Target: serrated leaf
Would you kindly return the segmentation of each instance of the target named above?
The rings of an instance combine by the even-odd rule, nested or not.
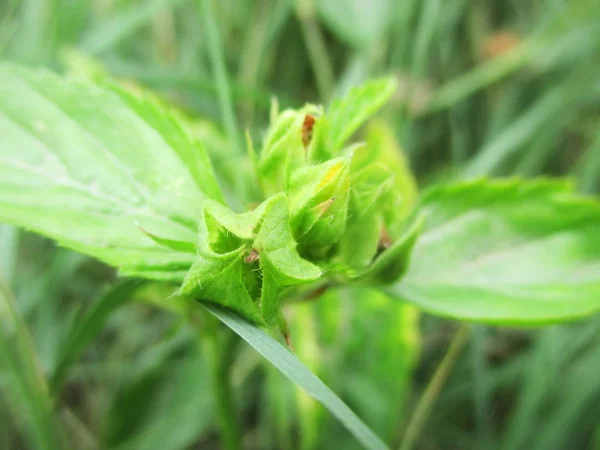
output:
[[[151,127],[156,130],[160,130],[161,135],[167,142],[170,148],[178,154],[195,181],[199,189],[206,197],[223,203],[224,199],[211,164],[208,154],[202,143],[191,135],[176,118],[174,113],[172,114],[150,94],[140,90],[136,94],[116,84],[110,86],[134,112]]]
[[[203,199],[208,195],[218,195],[214,186],[205,194],[200,188],[208,185],[211,171],[210,166],[199,167],[207,161],[199,148],[169,114],[128,94],[60,78],[47,72],[36,72],[4,64],[0,68],[0,134],[4,137],[0,151],[0,220],[27,228],[50,237],[71,248],[91,255],[120,268],[126,273],[146,273],[146,277],[161,279],[171,277],[171,272],[188,270],[195,256],[185,252],[178,252],[156,242],[138,228],[165,239],[195,244],[198,220],[201,216]]]
[[[335,155],[361,126],[387,102],[397,89],[397,81],[391,77],[367,82],[350,90],[348,93],[341,98],[334,100],[327,111],[327,117],[329,122],[328,133],[328,148],[331,153]]]
[[[479,180],[435,187],[426,192],[421,203],[421,210],[425,217],[425,228],[414,249],[411,263],[407,275],[392,289],[398,296],[432,313],[463,320],[509,325],[534,325],[564,321],[586,316],[600,310],[600,204],[595,200],[575,195],[569,184],[544,180],[532,181],[511,180],[495,181]]]
[[[385,444],[349,409],[347,405],[289,351],[258,327],[248,322],[233,312],[210,305],[206,305],[207,309],[220,320],[246,341],[259,353],[264,357],[287,377],[314,398],[323,404],[354,436],[365,448],[383,450],[387,448]]]

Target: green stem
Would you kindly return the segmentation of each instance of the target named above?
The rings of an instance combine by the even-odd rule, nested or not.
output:
[[[419,434],[429,415],[431,409],[438,397],[457,359],[468,340],[470,329],[469,325],[462,325],[453,339],[447,351],[424,392],[418,404],[407,428],[401,445],[399,450],[411,450],[413,447]]]
[[[232,392],[230,374],[230,370],[232,350],[231,346],[234,341],[230,336],[226,335],[219,329],[217,320],[203,310],[202,327],[200,331],[205,358],[210,369],[210,376],[215,405],[217,421],[220,429],[223,448],[227,450],[242,450],[242,439]],[[196,324],[193,318],[191,323]]]

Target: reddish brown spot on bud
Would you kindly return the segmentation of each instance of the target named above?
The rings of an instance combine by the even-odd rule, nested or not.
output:
[[[313,128],[316,121],[316,117],[310,114],[306,114],[303,122],[302,131],[302,141],[305,148],[307,148],[310,143],[312,139],[313,132]]]
[[[259,253],[256,249],[252,248],[250,252],[245,256],[244,261],[245,263],[250,264],[258,260],[259,258]]]

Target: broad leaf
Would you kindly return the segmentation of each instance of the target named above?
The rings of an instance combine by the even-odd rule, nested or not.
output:
[[[120,268],[126,273],[143,274],[146,278],[178,279],[194,260],[194,254],[175,251],[152,239],[148,234],[169,240],[195,244],[197,225],[204,197],[209,196],[222,199],[204,150],[188,135],[171,115],[152,102],[137,98],[120,89],[105,89],[83,83],[61,79],[47,72],[35,72],[3,64],[0,68],[0,131],[3,141],[0,151],[0,221],[16,224],[53,238],[66,246],[91,255]]]
[[[260,328],[248,322],[236,314],[212,305],[206,305],[207,309],[220,320],[245,340],[258,352],[293,382],[325,406],[355,437],[366,449],[387,449],[385,445],[348,407],[345,403],[341,400],[318,378],[290,352]]]
[[[392,289],[396,294],[432,313],[457,319],[509,325],[533,325],[567,320],[586,316],[600,310],[600,204],[595,200],[575,195],[568,184],[548,181],[491,181],[480,180],[432,188],[423,197],[421,210],[425,217],[425,228],[414,249],[408,274]]]

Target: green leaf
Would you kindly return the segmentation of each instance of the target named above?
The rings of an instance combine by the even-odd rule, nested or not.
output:
[[[274,326],[280,317],[279,295],[284,287],[316,281],[322,274],[321,269],[299,256],[289,222],[289,209],[287,195],[277,194],[264,202],[251,212],[238,214],[214,202],[207,202],[205,210],[205,220],[200,223],[197,257],[180,290],[180,294],[211,301],[231,308],[256,323]]]
[[[121,89],[117,91],[57,77],[47,72],[36,72],[4,64],[0,68],[0,133],[4,139],[0,151],[0,221],[22,226],[55,239],[63,245],[93,256],[122,269],[123,273],[159,279],[180,278],[180,274],[191,266],[195,255],[169,248],[147,235],[195,245],[197,224],[202,212],[203,199],[207,196],[221,197],[205,153],[170,114],[155,104],[135,97]]]
[[[366,271],[361,274],[361,279],[365,279],[382,283],[390,283],[395,281],[401,277],[406,271],[409,266],[409,262],[415,245],[421,232],[423,223],[422,216],[417,216],[400,238],[391,244],[391,246],[378,255]]]
[[[294,172],[290,184],[290,201],[292,212],[292,226],[294,234],[304,248],[321,249],[336,243],[346,227],[350,180],[349,172],[350,158],[336,158],[319,165],[311,166],[299,169]]]
[[[258,177],[261,186],[266,195],[272,195],[287,190],[290,173],[295,167],[299,167],[305,159],[305,151],[303,147],[301,130],[305,114],[300,111],[290,110],[285,110],[278,116],[277,121],[266,138],[258,163]]]
[[[376,255],[396,240],[401,239],[406,227],[406,220],[413,211],[417,196],[417,187],[407,162],[391,129],[382,123],[373,123],[368,126],[366,143],[354,149],[351,168],[351,191],[348,216],[348,225],[340,243],[340,252],[341,260],[359,273],[372,263]],[[399,264],[404,267],[407,261]],[[416,229],[412,231],[418,233]]]
[[[414,303],[431,313],[463,320],[509,325],[536,325],[580,318],[600,310],[600,205],[596,200],[575,195],[569,184],[544,180],[532,181],[511,180],[497,181],[478,180],[431,188],[424,196],[421,203],[421,210],[425,217],[425,228],[414,249],[410,267],[404,278],[391,290],[401,298]]]
[[[386,445],[351,411],[345,403],[291,353],[260,328],[250,323],[231,311],[222,309],[212,305],[206,305],[207,309],[221,321],[244,339],[258,352],[293,382],[326,407],[355,437],[366,449],[387,449]]]
[[[389,77],[368,82],[352,89],[345,95],[341,98],[334,100],[327,111],[327,117],[329,122],[328,137],[328,148],[331,153],[335,155],[361,126],[387,102],[397,89],[397,81],[393,78]]]

